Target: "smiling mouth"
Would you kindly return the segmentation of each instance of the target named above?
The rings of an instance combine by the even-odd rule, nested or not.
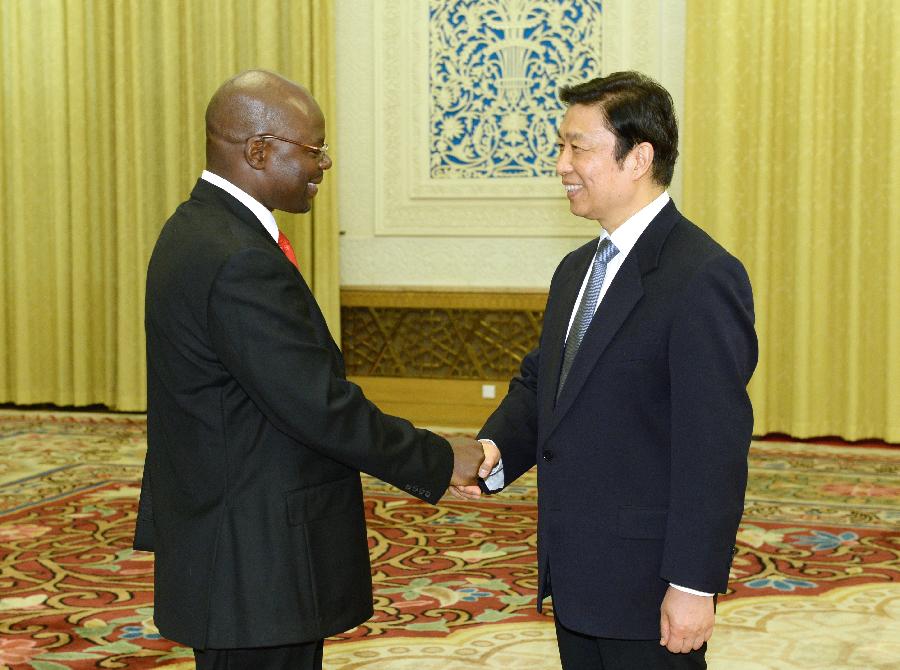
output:
[[[567,197],[571,197],[581,190],[583,187],[583,185],[577,184],[563,184]]]
[[[307,191],[308,197],[313,197],[318,193],[319,187],[324,177],[320,174],[317,178],[312,179],[307,182]]]

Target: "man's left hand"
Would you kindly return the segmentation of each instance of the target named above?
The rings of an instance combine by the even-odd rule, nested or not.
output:
[[[682,591],[669,586],[661,605],[660,630],[660,644],[673,653],[685,653],[699,649],[711,637],[714,624],[714,605],[712,596],[701,596]]]

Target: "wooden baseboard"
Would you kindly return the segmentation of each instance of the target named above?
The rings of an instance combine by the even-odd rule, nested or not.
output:
[[[537,345],[547,291],[498,290],[398,287],[342,287],[342,344],[347,372],[350,379],[361,386],[367,397],[385,412],[406,418],[418,425],[454,428],[480,428],[505,395],[510,379],[518,373],[522,358]],[[493,390],[493,397],[485,397],[484,387]]]
[[[432,426],[479,429],[505,395],[510,380],[493,381],[451,380],[412,378],[351,376],[350,380],[362,387],[367,398],[377,405],[384,412],[405,418],[419,426]],[[482,397],[484,386],[493,387],[495,395],[494,399]]]

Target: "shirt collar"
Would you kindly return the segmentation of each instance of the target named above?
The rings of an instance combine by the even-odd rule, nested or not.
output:
[[[271,211],[250,195],[224,178],[204,169],[200,178],[222,189],[234,197],[244,205],[253,213],[273,239],[277,242],[279,237],[279,232],[277,224]]]
[[[620,259],[626,257],[641,235],[670,199],[669,192],[665,191],[656,198],[629,218],[610,235],[604,231],[600,241],[607,236],[618,250]]]

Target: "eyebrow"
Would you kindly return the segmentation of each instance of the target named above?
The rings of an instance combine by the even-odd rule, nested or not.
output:
[[[561,140],[567,139],[571,141],[574,140],[583,140],[587,138],[587,135],[579,132],[569,132],[565,138],[564,137],[557,128],[557,138]]]

